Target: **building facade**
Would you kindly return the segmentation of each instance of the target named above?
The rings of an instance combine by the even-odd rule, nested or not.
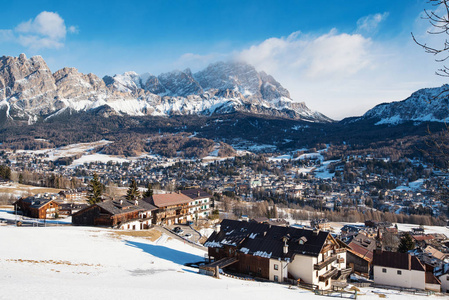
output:
[[[243,221],[223,220],[216,231],[209,238],[204,245],[208,247],[208,256],[216,262],[219,261],[228,262],[231,257],[235,260],[226,267],[228,270],[266,279],[277,282],[292,280],[321,289],[327,289],[331,288],[333,280],[346,279],[351,270],[346,268],[346,248],[342,247],[328,232],[318,230],[304,229]]]

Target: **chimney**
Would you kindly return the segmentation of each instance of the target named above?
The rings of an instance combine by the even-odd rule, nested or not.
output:
[[[218,234],[220,232],[221,226],[222,225],[218,224],[215,226],[215,232]]]
[[[287,245],[288,237],[286,236],[284,237],[283,238],[284,243],[283,248],[283,253],[285,256],[288,252],[288,243]]]
[[[200,191],[197,191],[197,197],[200,197]]]
[[[137,206],[138,206],[138,202],[137,198],[134,202],[134,205]]]
[[[123,206],[123,200],[121,198],[119,202],[121,206],[122,204]]]

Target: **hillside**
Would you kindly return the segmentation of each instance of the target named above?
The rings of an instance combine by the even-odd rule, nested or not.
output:
[[[163,235],[154,242],[148,239],[123,235],[118,231],[97,228],[79,227],[23,227],[1,226],[0,239],[6,242],[7,247],[0,247],[0,275],[2,291],[0,299],[122,299],[127,297],[138,298],[173,299],[210,299],[212,296],[217,299],[242,299],[255,298],[266,299],[274,297],[285,299],[322,299],[322,296],[316,296],[310,291],[295,288],[289,289],[287,285],[239,280],[222,276],[218,279],[198,274],[196,269],[183,265],[188,262],[202,261],[206,252]],[[379,294],[383,294],[392,299],[424,299],[425,296],[402,294],[398,291],[367,288],[362,288],[363,299],[379,299]]]

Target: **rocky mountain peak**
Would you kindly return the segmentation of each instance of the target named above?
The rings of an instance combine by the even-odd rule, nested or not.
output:
[[[409,97],[402,101],[387,103],[383,103],[376,106],[364,114],[362,118],[367,119],[372,119],[376,120],[377,124],[398,124],[409,121],[424,121],[445,122],[449,121],[449,85],[444,85],[440,87],[421,89],[415,92]]]
[[[41,56],[36,56],[29,59],[24,54],[17,57],[0,57],[0,96],[3,101],[0,106],[6,106],[7,116],[12,118],[27,119],[30,124],[41,117],[50,117],[74,111],[92,111],[100,108],[102,116],[111,115],[115,112],[123,116],[130,115],[134,116],[153,115],[162,116],[200,114],[205,115],[230,113],[238,111],[272,116],[307,120],[313,122],[327,122],[330,120],[322,115],[311,111],[304,105],[295,105],[289,97],[289,92],[271,76],[263,72],[258,72],[253,66],[239,62],[218,62],[195,74],[190,69],[172,71],[155,76],[148,73],[140,75],[135,72],[127,72],[110,76],[106,76],[102,79],[91,73],[86,75],[73,68],[67,67],[52,73]]]
[[[226,90],[226,89],[239,91],[243,96],[254,96],[252,95],[260,96],[260,87],[262,83],[259,75],[255,68],[248,64],[240,62],[216,62],[218,63],[211,64],[205,69],[194,74],[194,76],[200,84],[205,90],[213,89],[222,90]]]
[[[35,56],[29,59],[23,53],[17,57],[10,57],[4,56],[0,58],[0,96],[2,99],[13,98],[17,101],[29,101],[32,99],[47,93],[54,92],[56,88],[52,74],[46,63],[41,56]]]
[[[162,74],[158,76],[159,81],[172,96],[178,96],[185,97],[189,95],[195,95],[202,94],[203,90],[201,86],[193,77],[189,68],[184,71],[180,71],[178,70]]]

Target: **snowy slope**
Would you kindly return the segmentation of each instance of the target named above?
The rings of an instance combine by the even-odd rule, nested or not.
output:
[[[154,242],[147,239],[115,235],[113,230],[83,227],[24,227],[0,226],[0,239],[2,243],[0,250],[0,299],[187,299],[264,299],[322,299],[322,296],[316,296],[310,291],[295,288],[290,289],[285,285],[241,280],[224,277],[217,279],[197,273],[197,269],[184,266],[184,263],[203,260],[206,252],[176,240],[163,236]],[[363,299],[379,299],[379,293],[386,295],[390,299],[418,299],[422,297],[386,290],[366,288],[361,291]]]
[[[378,122],[375,124],[397,124],[408,121],[422,121],[445,122],[449,121],[449,85],[444,85],[437,88],[428,88],[419,90],[415,92],[408,98],[402,101],[381,104],[366,112],[362,118],[367,119],[374,119]]]

